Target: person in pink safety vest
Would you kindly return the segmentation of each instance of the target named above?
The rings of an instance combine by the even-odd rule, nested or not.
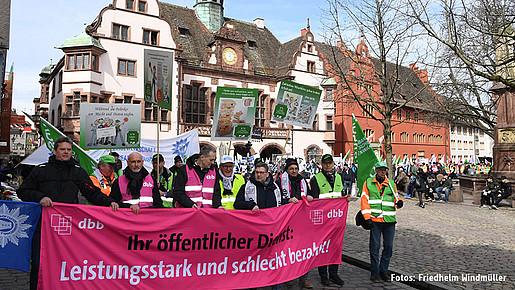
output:
[[[186,165],[179,168],[173,188],[173,196],[176,207],[193,208],[223,208],[221,201],[221,193],[220,182],[221,178],[214,163],[216,159],[216,150],[208,146],[201,147],[200,154],[195,154],[186,160]]]
[[[119,203],[120,207],[131,208],[134,214],[138,214],[140,208],[159,208],[163,207],[159,190],[156,181],[143,166],[144,161],[142,155],[137,152],[132,152],[128,157],[126,170],[124,170],[124,174],[114,181],[112,188],[110,197]]]

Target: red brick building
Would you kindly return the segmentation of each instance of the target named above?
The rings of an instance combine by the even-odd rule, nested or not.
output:
[[[450,155],[449,136],[449,124],[429,122],[424,117],[427,112],[427,104],[424,99],[435,97],[434,93],[426,86],[428,82],[427,71],[419,70],[413,65],[408,68],[389,63],[391,72],[398,72],[398,79],[403,81],[404,86],[399,97],[399,103],[416,95],[418,96],[408,103],[409,105],[395,111],[392,120],[392,155],[411,158],[426,158],[430,160],[432,156],[439,158]],[[333,76],[337,85],[335,101],[335,134],[336,138],[334,150],[335,155],[341,154],[345,155],[349,150],[353,152],[352,113],[356,117],[367,137],[372,135],[371,142],[373,148],[385,157],[384,142],[380,144],[383,134],[383,127],[381,123],[375,120],[369,115],[353,100],[348,86],[339,78]],[[352,61],[347,62],[347,77],[354,80],[349,88],[358,94],[367,94],[366,89],[374,94],[374,99],[379,100],[377,94],[381,94],[381,88],[373,68],[380,66],[379,61],[370,57],[367,46],[362,42],[353,54],[360,59],[359,65]],[[381,118],[380,114],[368,105],[368,109],[376,118]]]

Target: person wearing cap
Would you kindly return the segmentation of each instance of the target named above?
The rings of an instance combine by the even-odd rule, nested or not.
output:
[[[506,176],[502,176],[501,179],[500,186],[500,190],[495,197],[495,203],[491,205],[490,209],[498,209],[498,206],[502,199],[506,199],[512,195],[512,191],[511,184],[508,180]]]
[[[101,192],[108,196],[111,194],[112,185],[118,176],[114,172],[116,164],[115,158],[110,155],[101,156],[100,160],[94,172],[89,176],[91,180],[96,187],[100,188]]]
[[[169,208],[173,208],[173,202],[172,198],[165,197],[168,192],[172,190],[172,185],[171,172],[164,166],[165,162],[164,157],[160,154],[155,154],[152,159],[153,170],[151,171],[151,175],[153,179],[157,180],[157,182],[162,201],[163,201],[163,206]],[[157,178],[157,170],[159,170],[159,178]],[[157,162],[159,158],[159,163]]]
[[[246,181],[242,175],[234,173],[234,167],[235,163],[232,157],[227,155],[223,155],[220,162],[219,171],[221,178],[219,182],[221,190],[221,198],[222,206],[226,209],[234,209],[234,204],[237,195],[242,186],[244,186]]]
[[[144,163],[143,156],[137,152],[133,152],[128,155],[127,166],[124,171],[124,174],[117,179],[113,184],[110,197],[119,203],[120,207],[131,208],[134,214],[138,214],[140,208],[159,208],[163,207],[161,196],[158,189],[157,182],[148,172],[143,165]]]
[[[309,188],[306,182],[303,177],[299,173],[299,166],[297,160],[293,158],[288,158],[285,162],[285,170],[279,177],[276,181],[277,186],[280,188],[282,196],[282,204],[292,203],[297,204],[302,197],[306,197],[309,202],[313,200],[313,197]],[[307,273],[299,277],[299,283],[300,287],[308,289],[313,289],[313,284],[307,279],[308,273]]]
[[[388,274],[389,263],[392,256],[396,219],[396,208],[402,208],[403,204],[403,200],[398,196],[394,181],[386,177],[388,168],[386,163],[378,161],[375,165],[375,170],[376,174],[372,177],[369,177],[363,184],[361,200],[361,210],[367,226],[371,226],[370,234],[369,247],[371,263],[371,275],[370,279],[374,282],[380,282],[379,278],[387,282],[391,280]],[[379,259],[379,251],[381,244],[381,235],[383,235],[383,249],[381,259]]]
[[[220,177],[214,164],[216,159],[216,149],[210,146],[205,146],[200,149],[200,152],[189,157],[186,161],[186,165],[179,168],[178,173],[174,181],[173,190],[174,205],[177,207],[192,208],[223,208],[221,201],[221,190],[219,181]]]
[[[318,173],[310,180],[311,190],[311,195],[315,198],[335,198],[342,197],[342,193],[344,188],[341,176],[334,171],[334,161],[331,154],[324,154],[321,159],[322,166],[322,170]],[[339,277],[338,272],[339,265],[335,265],[329,265],[318,267],[318,271],[321,278],[321,283],[326,286],[330,285],[330,281],[342,286],[345,282]],[[350,200],[350,194],[346,197]]]

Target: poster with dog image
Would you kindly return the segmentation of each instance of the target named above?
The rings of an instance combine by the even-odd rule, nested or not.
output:
[[[258,94],[258,89],[252,89],[225,87],[218,87],[215,102],[215,111],[211,136],[211,140],[220,141],[227,141],[231,140],[246,141],[251,137],[255,116],[256,105]]]

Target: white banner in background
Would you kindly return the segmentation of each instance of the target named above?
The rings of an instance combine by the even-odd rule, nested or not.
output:
[[[185,161],[184,159],[200,151],[198,135],[198,130],[196,129],[172,138],[160,139],[160,154],[164,157],[165,163],[165,167],[169,168],[169,167],[173,166],[175,156],[178,155]],[[126,162],[129,154],[136,151],[143,155],[144,163],[145,168],[150,172],[152,169],[152,156],[157,153],[157,139],[152,139],[142,138],[140,148],[126,149],[117,149],[112,151],[118,153],[123,164],[122,169],[126,168]],[[42,146],[25,159],[21,164],[32,165],[38,165],[47,162],[51,153],[46,146]],[[102,155],[109,155],[109,150],[105,149],[101,150],[88,150],[87,153],[94,159],[98,161]]]

